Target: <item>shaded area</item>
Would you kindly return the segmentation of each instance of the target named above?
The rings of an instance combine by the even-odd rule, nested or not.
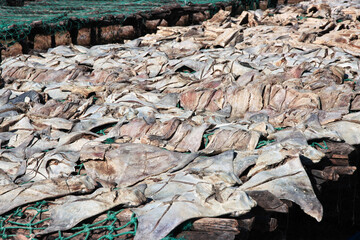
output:
[[[99,19],[108,16],[116,16],[123,15],[118,18],[116,17],[112,18],[113,23],[121,23],[127,19],[125,17],[140,11],[146,11],[167,5],[176,4],[184,5],[189,1],[183,0],[115,0],[90,1],[78,0],[54,1],[43,0],[37,1],[26,1],[24,7],[16,7],[8,6],[6,0],[0,0],[0,40],[5,41],[8,46],[27,37],[30,33],[33,27],[30,23],[40,23],[45,29],[44,33],[47,34],[68,30],[73,27],[79,29],[93,19]],[[196,0],[191,2],[194,4],[212,4],[216,2],[230,2],[227,0]]]

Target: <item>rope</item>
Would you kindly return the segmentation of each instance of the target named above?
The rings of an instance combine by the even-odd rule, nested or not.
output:
[[[325,141],[323,141],[324,146],[323,146],[319,143],[315,142],[311,143],[311,146],[315,148],[317,146],[321,148],[322,149],[327,149],[325,150],[329,149]]]
[[[209,142],[209,138],[208,137],[215,134],[214,133],[213,131],[212,133],[204,134],[203,137],[205,141],[204,146],[205,144],[205,148],[206,148]]]
[[[259,141],[255,149],[258,149],[262,147],[267,145],[268,144],[269,144],[275,141],[276,140],[261,140],[263,141]]]
[[[115,142],[114,138],[108,138],[103,142],[106,144],[111,144],[115,143]]]
[[[84,164],[82,163],[80,164],[75,166],[75,168],[78,168],[77,172],[77,176],[78,174],[79,176],[82,169],[84,166]]]

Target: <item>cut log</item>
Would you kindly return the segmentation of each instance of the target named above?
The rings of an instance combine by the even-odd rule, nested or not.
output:
[[[190,240],[210,240],[208,239],[215,240],[223,240],[225,239],[230,240],[234,240],[235,238],[236,233],[232,232],[225,232],[227,231],[221,232],[222,231],[215,232],[195,231],[183,231],[175,237]]]
[[[332,158],[337,159],[344,159],[348,160],[348,155],[337,154],[333,154],[332,157]]]
[[[343,143],[326,141],[326,147],[327,145],[328,149],[317,149],[325,153],[328,158],[335,158],[346,159],[355,149],[354,147],[346,143]]]
[[[349,166],[349,160],[348,158],[344,159],[331,158],[329,159],[333,165],[340,166]]]
[[[193,229],[196,231],[207,231],[211,232],[216,231],[225,231],[237,233],[237,234],[240,233],[240,229],[238,221],[235,219],[215,218],[201,218],[203,219],[196,220],[193,224]]]
[[[327,166],[329,167],[325,167],[324,170],[311,170],[311,172],[314,176],[314,177],[327,181],[336,181],[339,179],[340,175],[351,175],[355,172],[356,168],[355,166]],[[317,183],[319,183],[318,180]]]
[[[257,202],[258,206],[262,207],[264,210],[269,211],[277,212],[286,213],[288,212],[288,208],[286,204],[285,204],[279,199],[268,191],[247,191],[247,194]]]

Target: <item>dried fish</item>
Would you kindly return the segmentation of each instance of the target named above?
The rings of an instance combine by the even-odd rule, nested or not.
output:
[[[252,177],[239,188],[246,191],[251,190],[266,190],[273,194],[280,199],[286,199],[296,203],[308,214],[313,217],[318,221],[321,221],[323,214],[323,209],[321,204],[317,198],[310,182],[298,156],[295,156],[288,160],[287,160],[285,164],[270,170],[260,172]]]
[[[110,182],[114,182],[119,185],[124,186],[130,186],[148,177],[156,175],[165,172],[170,172],[175,171],[184,167],[195,158],[198,154],[187,154],[172,152],[148,145],[138,144],[112,144],[111,147],[101,145],[97,142],[87,144],[83,147],[80,153],[80,160],[84,162],[85,168],[90,176],[94,178],[98,178]],[[97,150],[91,150],[96,146],[102,146]]]
[[[257,204],[244,192],[235,188],[226,188],[218,192],[215,196],[211,187],[210,188],[205,184],[199,183],[194,186],[190,186],[195,190],[179,193],[172,197],[165,198],[159,201],[155,201],[146,205],[145,206],[134,210],[138,217],[139,225],[135,239],[151,238],[152,239],[161,239],[173,230],[176,226],[189,219],[200,217],[212,217],[232,213],[240,215],[248,212]],[[200,192],[207,192],[205,195]],[[161,190],[166,191],[166,187]]]
[[[58,46],[38,55],[22,55],[6,58],[1,65],[0,114],[0,212],[4,213],[19,206],[44,199],[50,199],[50,224],[40,235],[71,228],[82,221],[117,206],[132,207],[138,218],[139,225],[135,239],[161,239],[186,220],[195,218],[220,216],[226,214],[237,217],[248,212],[257,205],[266,211],[287,212],[289,208],[280,200],[287,200],[296,203],[309,215],[320,221],[323,214],[322,206],[316,196],[308,175],[314,175],[316,187],[324,181],[337,180],[340,174],[351,174],[356,170],[345,158],[344,152],[333,154],[334,146],[347,146],[351,151],[360,144],[360,103],[359,26],[359,5],[355,0],[321,2],[313,0],[291,5],[282,5],[274,10],[242,11],[241,15],[233,17],[229,11],[221,10],[200,25],[181,27],[164,27],[156,20],[157,32],[122,44],[99,45],[88,48],[74,45]],[[336,165],[320,169],[325,158]]]
[[[48,179],[32,183],[25,183],[20,186],[14,185],[13,187],[12,183],[10,187],[6,185],[0,186],[0,202],[2,203],[0,209],[0,215],[12,209],[25,204],[49,198],[59,197],[62,196],[77,192],[82,193],[87,193],[95,188],[95,183],[90,177],[86,176],[75,176],[70,178],[62,178]]]
[[[47,228],[37,235],[42,235],[61,230],[59,231],[70,229],[83,220],[94,216],[107,210],[120,205],[127,207],[135,207],[146,201],[146,199],[142,192],[137,189],[125,189],[113,190],[106,188],[99,188],[92,194],[81,196],[75,196],[71,195],[55,200],[49,210],[51,219]]]

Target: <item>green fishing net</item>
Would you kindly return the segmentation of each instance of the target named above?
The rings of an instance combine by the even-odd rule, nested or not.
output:
[[[69,230],[64,232],[60,231],[51,235],[51,239],[61,240],[76,239],[82,239],[86,240],[93,239],[95,234],[96,239],[117,239],[121,236],[135,236],[137,227],[137,219],[133,213],[129,222],[124,223],[119,220],[118,215],[123,210],[118,210],[116,211],[108,211],[105,215],[99,216],[103,218],[94,221],[91,223],[84,223]],[[46,228],[46,224],[49,222],[50,218],[45,217],[48,210],[48,201],[41,201],[22,207],[20,207],[9,213],[0,217],[0,239],[14,239],[14,237],[24,236],[33,240],[42,239],[38,237],[34,234]]]
[[[32,28],[31,23],[36,22],[42,24],[45,34],[51,34],[75,28],[80,29],[91,19],[98,19],[105,16],[115,16],[124,15],[125,17],[140,11],[146,11],[171,4],[191,5],[192,4],[214,4],[218,2],[232,2],[253,7],[258,6],[259,0],[100,0],[96,1],[92,0],[48,0],[26,1],[24,6],[20,7],[15,7],[7,6],[6,0],[0,0],[0,42],[4,45],[9,46],[26,38],[30,33]],[[125,19],[113,19],[119,21],[119,25]],[[76,21],[71,21],[71,19],[76,19]]]

